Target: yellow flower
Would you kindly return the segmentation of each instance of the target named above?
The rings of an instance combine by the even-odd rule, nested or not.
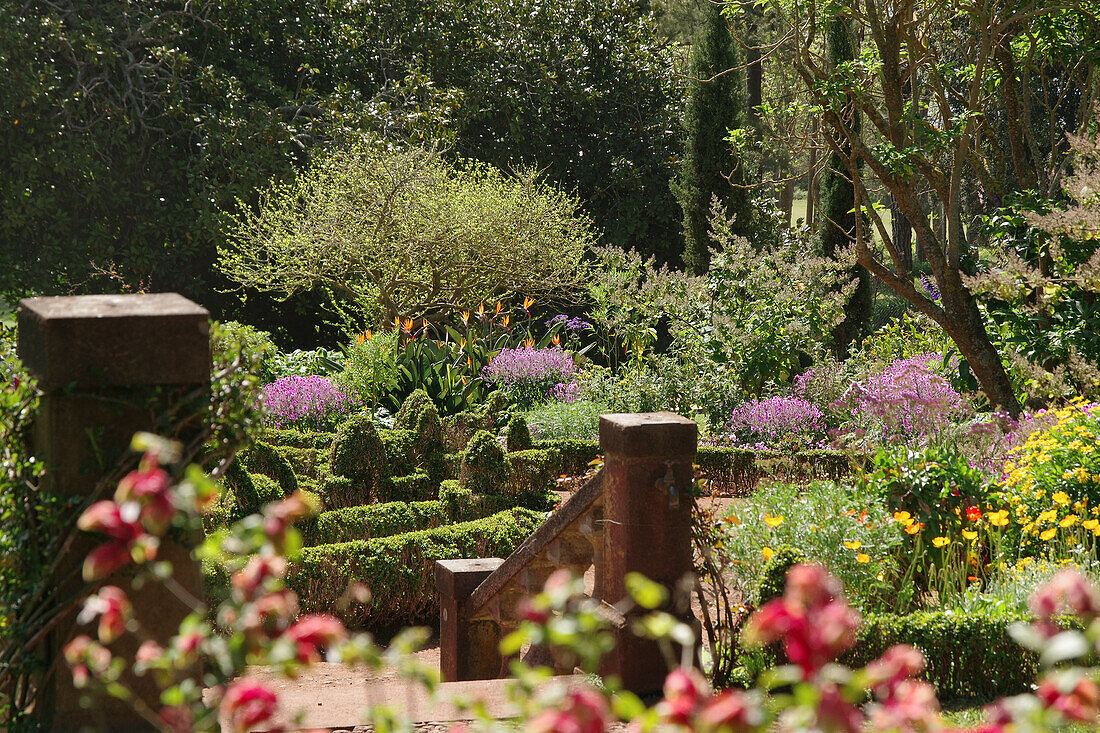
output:
[[[1056,529],[1051,528],[1040,533],[1040,539],[1047,541],[1051,540],[1056,534]]]
[[[989,521],[991,525],[999,527],[1006,526],[1009,522],[1007,510],[1001,510],[999,511],[990,513],[988,516]]]
[[[1068,505],[1070,502],[1070,498],[1064,491],[1059,491],[1052,496],[1052,500],[1059,505]],[[1067,471],[1063,478],[1072,478],[1072,474]]]
[[[857,562],[864,564],[869,563],[870,559],[869,555],[860,553],[856,558]]]
[[[776,527],[780,525],[784,522],[784,517],[780,515],[773,516],[767,513],[764,518],[764,522],[771,527]]]
[[[908,525],[911,521],[912,523],[911,514],[907,511],[898,511],[893,514],[894,519],[898,522],[904,525]]]
[[[736,514],[729,514],[727,520],[732,524],[738,527],[741,523],[739,518]]]
[[[916,533],[920,532],[923,527],[923,523],[918,523],[914,522],[907,525],[904,529],[905,532],[911,535],[915,535]]]
[[[845,547],[852,550],[860,549],[862,543],[859,541],[845,541],[844,544]]]
[[[978,534],[976,531],[970,530],[963,530],[962,534],[965,539],[972,541],[978,538]]]
[[[1052,522],[1056,521],[1057,517],[1057,512],[1054,508],[1040,513],[1037,518],[1036,522]]]
[[[935,537],[932,542],[935,547],[940,548],[945,546],[950,543],[950,539],[944,536]]]
[[[1071,527],[1079,521],[1079,516],[1071,514],[1066,516],[1059,522],[1059,526],[1064,527]]]
[[[770,560],[775,553],[770,547],[765,546],[762,550],[763,557],[765,561]]]
[[[1095,530],[1100,527],[1100,522],[1096,519],[1089,519],[1082,523],[1083,528],[1087,530]]]

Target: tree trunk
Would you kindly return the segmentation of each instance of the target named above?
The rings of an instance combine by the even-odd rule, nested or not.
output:
[[[955,343],[992,406],[1005,410],[1015,418],[1021,413],[1021,408],[999,354],[988,337],[983,320],[973,297],[964,288],[961,292],[951,293],[941,291],[941,297],[948,315],[940,324]]]
[[[809,154],[809,169],[807,175],[807,199],[805,221],[805,225],[814,231],[815,218],[816,188],[816,169],[818,156],[816,147],[811,147]]]
[[[794,186],[792,182],[787,181],[780,190],[778,204],[783,216],[784,228],[789,229],[792,221],[792,214],[794,195]]]
[[[902,261],[902,269],[911,273],[913,266],[913,244],[912,227],[908,220],[898,206],[896,201],[891,195],[890,202],[892,239]]]

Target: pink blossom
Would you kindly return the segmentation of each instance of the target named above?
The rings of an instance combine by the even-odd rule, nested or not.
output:
[[[80,530],[99,532],[108,536],[110,541],[96,548],[86,556],[83,571],[85,580],[90,581],[105,577],[132,559],[147,560],[155,557],[158,541],[146,533],[136,518],[124,518],[120,506],[113,501],[100,501],[89,507],[79,519],[77,525]]]
[[[90,596],[85,600],[82,610],[78,616],[78,623],[85,624],[99,617],[98,636],[101,643],[106,644],[110,643],[124,632],[127,624],[132,615],[132,607],[124,591],[112,585],[102,587],[97,594]]]
[[[1056,573],[1048,582],[1036,590],[1029,600],[1029,606],[1037,618],[1035,626],[1040,632],[1049,637],[1058,633],[1062,630],[1051,621],[1052,617],[1063,610],[1067,610],[1083,619],[1087,623],[1100,615],[1100,594],[1095,586],[1076,569],[1066,568]]]
[[[286,560],[283,556],[254,555],[243,568],[232,576],[231,583],[243,596],[244,600],[252,600],[264,586],[268,579],[280,579],[285,575],[287,564]]]
[[[609,724],[610,720],[606,699],[596,691],[584,688],[578,688],[569,691],[558,707],[545,710],[528,722],[527,729],[529,733],[603,733]]]
[[[164,533],[175,514],[175,508],[170,490],[170,477],[164,470],[156,466],[152,456],[147,455],[140,469],[127,474],[120,482],[115,493],[115,502],[121,504],[132,501],[141,505],[141,521],[148,531],[157,534]]]
[[[235,682],[228,688],[221,704],[222,711],[229,720],[233,733],[248,733],[257,726],[270,722],[276,715],[279,702],[275,693],[260,683],[245,678]]]
[[[288,629],[282,636],[297,645],[297,657],[300,662],[307,663],[319,661],[320,657],[319,648],[327,648],[345,639],[346,631],[343,623],[331,615],[323,614],[312,614],[302,618]]]
[[[666,677],[664,684],[664,696],[663,705],[666,717],[671,721],[686,726],[694,716],[704,700],[709,694],[709,686],[699,671],[692,668],[680,667],[670,672]]]
[[[1055,710],[1070,720],[1085,722],[1095,722],[1100,714],[1100,688],[1089,678],[1082,676],[1074,678],[1068,675],[1043,678],[1036,693],[1046,708]]]

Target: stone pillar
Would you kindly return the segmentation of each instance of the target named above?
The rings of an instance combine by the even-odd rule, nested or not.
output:
[[[696,423],[669,412],[603,415],[600,419],[600,442],[604,455],[604,531],[606,570],[602,600],[615,605],[628,596],[624,580],[627,573],[638,572],[668,588],[675,600],[677,588],[693,573],[691,531],[691,493],[698,432]],[[630,630],[634,616],[647,613],[643,608],[629,612],[613,653],[605,661],[605,673],[619,676],[625,689],[641,694],[660,692],[668,667],[656,643],[635,636]],[[681,598],[667,610],[687,623],[698,625],[691,612],[689,598]]]
[[[499,625],[491,619],[472,620],[468,618],[467,602],[476,587],[505,561],[498,558],[436,560],[435,579],[440,599],[440,668],[443,681],[447,682],[498,678],[502,665],[499,647],[501,632]]]
[[[208,311],[178,294],[145,294],[31,298],[21,301],[18,316],[18,354],[43,393],[33,433],[35,451],[46,463],[43,491],[64,496],[87,497],[126,452],[135,431],[163,431],[156,418],[186,394],[200,394],[194,409],[209,399],[210,355]],[[111,699],[97,700],[93,707],[83,708],[63,660],[55,666],[35,712],[50,731],[102,730],[120,731],[147,730],[151,727],[125,704]],[[166,643],[190,608],[158,584],[147,584],[140,592],[129,588],[125,577],[113,577],[108,581],[128,589],[137,617],[151,637]],[[201,574],[187,547],[166,539],[157,556],[173,563],[175,580],[198,598],[202,595]],[[78,577],[85,555],[94,544],[90,538],[78,540],[59,565],[59,578]],[[77,630],[72,614],[60,624],[46,645],[45,654],[54,659]],[[131,681],[150,707],[160,708],[151,682]],[[136,645],[121,638],[110,647],[132,660]],[[200,425],[183,425],[179,437],[194,437]],[[63,590],[74,594],[80,587],[70,579]]]

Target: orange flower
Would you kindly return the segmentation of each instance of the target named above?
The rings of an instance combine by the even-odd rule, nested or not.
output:
[[[403,327],[406,332],[411,332],[416,322],[412,319],[405,319],[403,323]]]
[[[500,313],[502,309],[502,305],[501,301],[498,300],[495,305],[495,313],[498,314]]]
[[[360,333],[357,337],[357,344],[361,345],[364,343],[365,339],[365,335]]]
[[[555,346],[560,344],[560,336],[556,334],[551,338],[551,343],[555,345]]]
[[[372,335],[372,330],[368,329],[365,333],[365,340],[369,341],[372,339],[373,333]]]
[[[915,522],[906,526],[903,530],[910,535],[914,535],[922,530],[925,523]]]
[[[395,316],[394,323],[395,330],[396,329],[400,329],[401,327],[401,320],[399,316]]]
[[[461,316],[461,320],[462,320],[464,324],[467,324],[470,316],[470,311],[467,310],[462,312]]]
[[[535,300],[528,296],[523,299],[523,310],[529,310],[531,306],[535,304]]]
[[[524,342],[524,346],[529,348],[533,348],[535,346],[535,342],[532,338],[528,337]]]
[[[483,304],[479,304],[478,311],[477,311],[479,316],[484,316],[485,312],[484,304],[482,303]]]
[[[507,328],[509,324],[510,320],[510,316],[507,315],[503,316],[503,317],[501,322],[504,327]]]
[[[945,536],[939,536],[932,539],[932,543],[935,547],[940,548],[945,546],[951,542],[949,538]]]
[[[855,556],[858,563],[864,564],[869,563],[870,559],[869,555],[862,553]]]
[[[844,541],[844,546],[849,549],[856,550],[860,548],[862,544],[860,541]]]

